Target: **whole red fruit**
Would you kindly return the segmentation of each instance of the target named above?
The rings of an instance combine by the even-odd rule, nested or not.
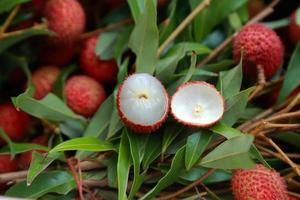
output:
[[[0,174],[3,173],[12,172],[17,170],[18,169],[16,160],[12,160],[10,155],[0,155]]]
[[[25,137],[27,129],[29,128],[30,117],[25,113],[21,111],[19,111],[10,103],[5,103],[0,105],[0,128],[2,128],[7,134],[10,138],[11,140],[15,141],[19,141],[23,139]]]
[[[35,87],[35,91],[34,98],[37,99],[41,99],[46,96],[50,91],[51,93],[52,87],[53,85],[60,73],[60,69],[58,67],[54,66],[41,66],[43,67],[39,68],[33,73],[32,78],[32,82]]]
[[[21,169],[25,169],[29,168],[32,159],[32,155],[33,151],[29,151],[22,153],[18,159],[18,164]],[[48,136],[44,135],[40,135],[32,140],[31,143],[37,144],[45,146],[49,145],[48,144]],[[38,150],[37,152],[38,152],[42,153],[46,151]]]
[[[48,22],[48,26],[50,30],[56,33],[56,37],[51,37],[50,41],[53,43],[72,43],[78,39],[81,33],[83,33],[85,29],[86,19],[85,15],[84,10],[81,5],[77,0],[47,0],[44,10],[44,15]]]
[[[93,78],[101,82],[110,82],[115,80],[117,75],[118,69],[116,62],[113,60],[102,60],[96,55],[95,51],[97,39],[99,37],[95,36],[88,39],[84,42],[80,57],[80,66],[84,73]]]
[[[297,25],[296,18],[296,11],[294,12],[293,13],[290,18],[290,21],[288,29],[289,40],[293,43],[296,44],[300,39],[300,26],[298,23]]]
[[[78,75],[70,78],[66,83],[64,89],[64,94],[68,105],[74,112],[84,116],[89,117],[93,115],[97,110],[101,104],[102,104],[106,97],[105,91],[102,85],[95,80],[87,76],[83,75]]]
[[[262,165],[258,164],[255,168],[251,169],[244,169],[236,170],[233,175],[231,182],[232,188],[233,193],[236,200],[288,200],[287,187],[285,181],[280,175],[280,174],[273,170],[267,168]]]
[[[46,45],[43,47],[39,57],[40,62],[47,65],[51,65],[62,66],[69,62],[72,58],[75,52],[75,48],[73,44],[68,44],[70,45]]]
[[[233,46],[233,56],[236,63],[240,62],[241,52],[243,51],[243,73],[255,79],[257,75],[257,66],[260,65],[264,69],[265,77],[269,78],[278,70],[281,65],[283,61],[283,57],[284,51],[282,43],[280,39],[275,32],[271,29],[262,24],[251,24],[241,29],[241,30],[234,39]]]

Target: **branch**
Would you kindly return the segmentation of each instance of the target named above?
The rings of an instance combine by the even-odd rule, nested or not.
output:
[[[19,5],[17,5],[10,13],[9,15],[2,26],[0,28],[0,35],[4,33],[5,33],[6,29],[8,28],[12,21],[15,17],[19,11],[21,6]]]

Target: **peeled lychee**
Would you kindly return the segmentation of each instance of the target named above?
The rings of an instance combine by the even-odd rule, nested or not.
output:
[[[58,67],[54,66],[44,66],[39,68],[33,73],[32,78],[32,82],[35,87],[35,91],[34,98],[37,99],[41,99],[46,96],[50,91],[51,93],[52,87],[53,85],[60,73],[60,69]]]
[[[72,43],[78,39],[81,33],[83,33],[85,29],[86,19],[85,15],[84,10],[81,5],[77,0],[47,0],[44,10],[44,15],[47,20],[48,24],[48,28],[52,31],[57,34],[49,40],[53,43],[67,44]]]
[[[5,103],[0,105],[0,128],[2,128],[7,134],[10,138],[11,140],[15,141],[19,141],[23,139],[25,137],[27,129],[29,128],[30,117],[25,113],[21,111],[19,111],[10,103]],[[2,144],[2,139],[1,142]]]
[[[83,72],[89,76],[101,82],[111,82],[115,80],[117,76],[118,70],[117,63],[113,60],[101,60],[101,58],[100,57],[96,55],[95,51],[97,39],[97,37],[96,36],[88,39],[84,42],[82,50],[80,56],[80,66]]]
[[[294,12],[293,13],[290,18],[290,22],[289,24],[288,31],[289,39],[292,43],[297,44],[297,43],[300,39],[300,26],[298,23],[297,25],[296,18],[296,11]]]
[[[18,165],[21,169],[25,169],[29,168],[32,159],[32,155],[33,151],[29,151],[22,153],[18,159]],[[45,146],[49,145],[48,144],[48,136],[46,135],[40,135],[32,140],[31,143],[37,144]],[[37,151],[41,153],[45,152],[46,151],[39,150]]]
[[[83,75],[79,75],[71,77],[67,82],[66,82],[64,90],[64,94],[68,105],[74,112],[84,116],[87,117],[91,117],[97,110],[101,104],[102,104],[106,97],[105,91],[102,85],[95,80],[87,76]]]
[[[144,73],[135,73],[137,74],[130,75],[120,86],[118,90],[117,97],[117,107],[120,117],[124,123],[126,125],[130,128],[136,132],[143,133],[148,133],[155,130],[160,127],[165,120],[168,114],[169,108],[169,98],[167,93],[164,87],[159,80],[152,76],[148,74]]]
[[[75,52],[75,47],[73,44],[70,44],[66,45],[45,45],[42,49],[40,53],[39,58],[40,62],[47,65],[51,65],[62,66],[69,62],[72,58]]]
[[[274,31],[266,26],[262,24],[251,24],[241,29],[241,30],[234,39],[233,46],[233,56],[236,63],[240,61],[241,56],[241,52],[243,52],[243,70],[244,74],[248,75],[253,78],[257,78],[257,67],[260,66],[264,69],[264,73],[267,78],[270,78],[278,70],[281,65],[283,61],[284,48],[280,39]]]
[[[192,127],[208,127],[214,124],[219,121],[222,117],[224,112],[225,106],[224,99],[214,86],[210,84],[203,81],[192,81],[186,83],[179,87],[175,93],[172,97],[171,102],[171,111],[175,119],[179,122],[185,125]]]
[[[258,164],[255,168],[251,169],[244,169],[236,170],[233,175],[231,182],[232,188],[233,193],[236,200],[288,200],[287,187],[285,180],[281,177],[279,173],[273,170],[267,168],[262,165]]]

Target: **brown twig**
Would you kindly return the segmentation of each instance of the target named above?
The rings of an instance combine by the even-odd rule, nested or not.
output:
[[[196,16],[210,4],[210,0],[204,0],[183,20],[171,34],[163,43],[159,48],[158,51],[158,56],[162,53],[165,48],[177,37]]]
[[[183,188],[169,195],[157,198],[157,200],[162,200],[173,199],[178,196],[182,193],[183,193],[193,188],[198,185],[202,182],[212,174],[214,173],[216,169],[210,169],[197,180]]]
[[[127,25],[133,22],[134,21],[130,18],[126,18],[128,19],[125,19],[119,22],[112,24],[108,25],[108,26],[97,29],[93,31],[84,33],[80,35],[80,39],[82,40],[83,39],[89,38],[89,37],[97,35],[101,33],[111,31],[119,28],[125,25]]]
[[[78,161],[73,158],[69,158],[68,160],[67,158],[67,163],[69,167],[75,181],[77,186],[77,188],[79,195],[80,200],[84,200],[85,199],[83,193],[83,187],[81,178],[74,166],[74,165],[73,161],[77,161],[76,162],[75,164],[76,166]]]
[[[8,28],[15,17],[19,11],[21,7],[22,6],[18,5],[10,12],[9,16],[6,19],[4,23],[0,28],[0,35],[4,33],[5,33],[6,29]]]

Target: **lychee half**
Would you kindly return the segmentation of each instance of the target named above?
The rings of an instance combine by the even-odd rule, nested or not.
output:
[[[296,11],[294,11],[291,16],[290,19],[290,21],[288,29],[289,40],[294,44],[298,44],[297,43],[300,39],[300,26],[298,23],[297,25],[296,18]]]
[[[34,96],[35,99],[41,99],[51,92],[52,88],[54,83],[58,77],[60,73],[60,69],[58,67],[54,66],[43,66],[34,71],[34,72],[32,76],[32,82],[35,87],[35,91]]]
[[[179,122],[185,125],[192,127],[208,127],[214,124],[219,121],[222,117],[224,112],[225,107],[224,100],[220,93],[216,89],[213,85],[210,84],[203,81],[192,81],[186,83],[179,87],[175,93],[172,97],[171,102],[171,111],[175,119]]]
[[[168,114],[169,108],[169,97],[164,87],[159,80],[152,76],[148,74],[144,73],[135,73],[137,74],[130,75],[120,86],[118,90],[117,97],[117,108],[120,116],[124,124],[136,132],[141,133],[149,133],[159,128],[165,120]]]
[[[89,76],[101,82],[112,82],[116,79],[118,71],[118,67],[116,62],[114,61],[116,60],[103,60],[98,56],[97,56],[95,51],[96,47],[97,40],[98,36],[94,36],[94,37],[89,38],[84,42],[80,56],[80,66],[83,72]]]
[[[251,24],[241,29],[241,30],[234,39],[233,46],[233,58],[237,64],[240,60],[241,56],[241,52],[243,52],[243,70],[244,74],[249,75],[252,79],[256,79],[257,75],[257,67],[259,66],[264,69],[264,73],[266,78],[270,78],[280,67],[283,61],[283,57],[284,51],[283,45],[280,39],[274,31],[266,26],[262,24]]]
[[[15,141],[19,141],[23,139],[25,137],[27,129],[29,128],[30,116],[25,113],[21,111],[19,111],[10,103],[5,103],[0,105],[0,128],[2,128],[7,134],[11,140]],[[0,138],[0,143],[4,143],[3,142]]]
[[[267,168],[262,165],[258,164],[255,168],[251,169],[240,169],[235,171],[232,178],[231,182],[233,194],[236,200],[250,200],[248,199],[255,200],[285,200],[289,199],[287,191],[287,186],[284,179],[280,175],[280,174],[273,170]]]
[[[87,76],[83,75],[78,75],[70,78],[66,83],[64,89],[64,94],[68,105],[74,112],[86,117],[91,117],[97,110],[106,98],[106,94],[104,89],[102,85],[95,80]]]

